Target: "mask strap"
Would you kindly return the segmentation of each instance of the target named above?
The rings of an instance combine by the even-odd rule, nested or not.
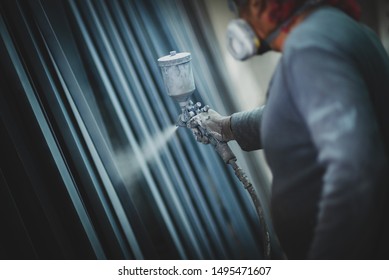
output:
[[[284,27],[289,25],[295,17],[299,15],[306,10],[311,7],[317,6],[318,5],[325,1],[323,0],[310,0],[305,3],[292,14],[286,21],[282,23],[265,39],[263,40],[266,41],[270,46],[278,36],[281,32],[283,28]]]

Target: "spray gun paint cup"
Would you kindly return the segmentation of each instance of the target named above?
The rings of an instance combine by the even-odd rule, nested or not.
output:
[[[195,90],[195,86],[191,64],[191,54],[186,52],[178,53],[172,51],[169,55],[162,57],[158,59],[158,64],[161,69],[162,75],[167,91],[168,95],[178,102],[181,108],[183,108],[187,105],[189,100],[191,96]]]

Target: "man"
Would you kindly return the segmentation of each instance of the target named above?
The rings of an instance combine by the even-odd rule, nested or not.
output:
[[[236,140],[242,148],[247,151],[263,148],[273,174],[271,210],[274,227],[286,256],[291,259],[389,259],[388,200],[389,176],[389,114],[386,108],[389,104],[389,58],[374,33],[358,22],[359,10],[355,0],[306,1],[302,0],[235,0],[240,16],[251,28],[262,45],[269,44],[272,49],[283,53],[269,87],[266,105],[249,112],[240,112],[224,118],[212,110],[194,117],[189,124],[196,132],[198,141],[207,142],[206,138],[198,133],[197,126],[201,126],[220,141]]]

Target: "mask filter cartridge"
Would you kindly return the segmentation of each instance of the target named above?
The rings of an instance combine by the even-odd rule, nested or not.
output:
[[[250,26],[245,20],[241,19],[236,19],[229,22],[227,29],[227,47],[229,52],[235,59],[243,61],[257,54],[261,44],[260,39],[256,35]]]

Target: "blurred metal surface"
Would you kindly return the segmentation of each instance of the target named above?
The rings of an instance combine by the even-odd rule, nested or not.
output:
[[[2,121],[16,130],[26,129],[11,118],[28,118],[39,125],[33,132],[44,135],[53,163],[42,155],[37,164],[47,163],[59,172],[55,189],[63,191],[62,184],[71,200],[60,199],[55,207],[71,209],[81,226],[74,233],[76,241],[84,233],[96,258],[175,259],[262,259],[258,225],[255,213],[248,196],[240,186],[238,181],[210,147],[198,145],[187,131],[181,131],[150,161],[145,160],[142,145],[153,141],[175,122],[178,107],[164,92],[165,88],[156,62],[157,58],[172,50],[192,52],[193,68],[197,89],[194,98],[222,112],[231,111],[232,102],[220,93],[229,92],[213,36],[206,25],[207,18],[202,1],[167,0],[161,1],[107,1],[45,0],[37,1],[1,1],[1,37],[2,55],[1,70],[7,71],[8,84],[2,87],[2,94],[9,104],[23,102],[34,113],[3,111]],[[139,164],[139,173],[128,180],[125,167],[132,168],[134,163]],[[58,219],[48,224],[59,233],[64,220]],[[58,255],[77,259],[77,253]],[[4,173],[5,182],[11,182],[11,175]],[[19,211],[28,211],[22,204],[17,204]],[[46,191],[37,187],[35,191],[43,195]],[[34,171],[26,165],[22,172]],[[65,238],[56,239],[63,246]],[[10,184],[10,190],[18,186]],[[49,214],[49,208],[43,212]]]

